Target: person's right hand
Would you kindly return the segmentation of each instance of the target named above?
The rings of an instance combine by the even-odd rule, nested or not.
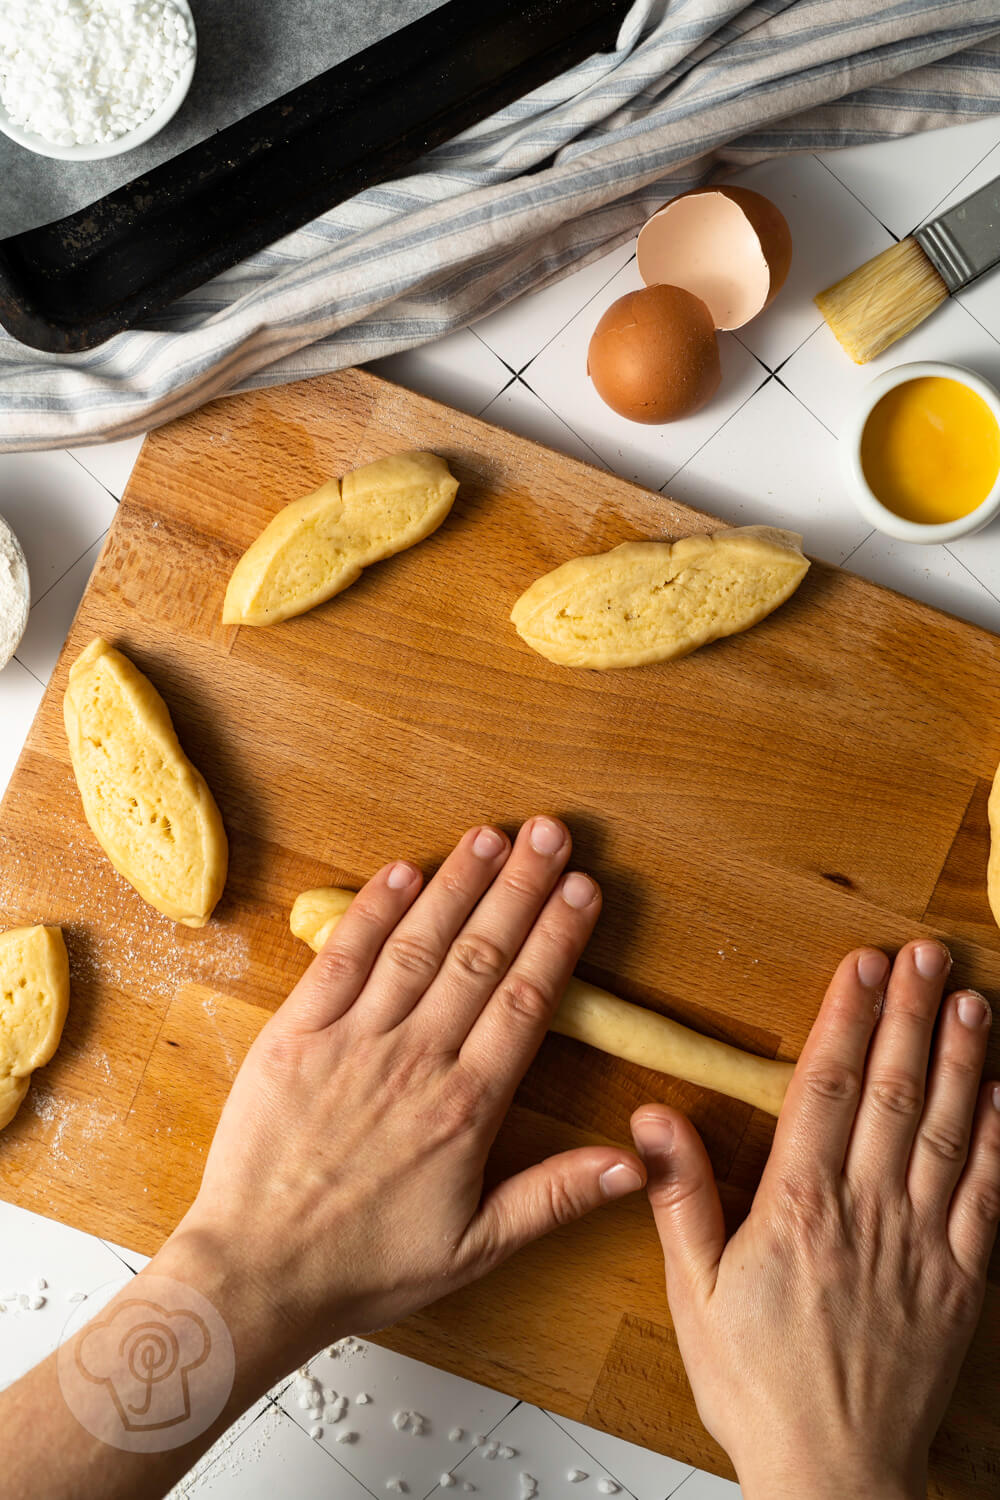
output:
[[[649,1194],[664,1251],[668,1297],[681,1351],[703,1423],[732,1458],[747,1500],[823,1500],[827,1495],[872,1500],[926,1496],[928,1447],[944,1413],[980,1311],[1000,1209],[1000,1082],[980,1084],[991,1013],[983,997],[966,990],[941,998],[951,961],[942,945],[926,940],[906,946],[893,964],[873,948],[851,953],[839,966],[791,1081],[768,1163],[748,1218],[726,1244],[720,1203],[705,1149],[689,1121],[663,1106],[646,1106],[632,1116],[633,1135],[647,1166]]]

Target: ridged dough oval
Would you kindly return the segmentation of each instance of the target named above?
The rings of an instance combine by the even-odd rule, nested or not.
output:
[[[0,933],[0,1130],[10,1123],[27,1094],[33,1071],[49,1062],[58,1047],[68,1010],[70,986],[68,956],[59,927],[34,926],[9,929]]]
[[[413,451],[386,456],[332,481],[280,510],[239,560],[227,586],[222,617],[224,623],[263,626],[275,624],[312,609],[353,584],[365,567],[419,543],[439,526],[450,510],[459,486],[442,458],[429,452]]]
[[[164,699],[127,656],[97,637],[71,666],[64,702],[64,718],[71,758],[87,822],[114,867],[154,909],[189,927],[204,927],[222,893],[227,873],[228,847],[221,815],[209,788],[180,745]]]
[[[810,567],[801,550],[801,537],[791,532],[763,526],[750,526],[685,537],[675,542],[629,541],[606,553],[572,559],[536,581],[519,597],[509,616],[522,639],[534,650],[558,664],[595,669],[631,667],[680,657],[713,640],[751,628],[789,598]]]

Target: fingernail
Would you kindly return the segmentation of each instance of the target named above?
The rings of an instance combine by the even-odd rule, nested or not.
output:
[[[563,847],[566,837],[565,829],[552,819],[547,817],[536,817],[532,823],[529,837],[531,844],[535,851],[543,855],[553,855]]]
[[[920,976],[930,981],[940,977],[945,973],[951,962],[950,955],[942,945],[936,942],[919,942],[913,950],[914,964]]]
[[[1000,1113],[1000,1084],[994,1084],[991,1091],[993,1107]]]
[[[672,1120],[662,1117],[644,1117],[636,1121],[632,1128],[632,1134],[638,1149],[643,1158],[654,1155],[666,1154],[672,1146],[674,1133]]]
[[[889,973],[889,961],[885,954],[877,950],[867,950],[859,956],[857,963],[857,970],[860,981],[866,988],[873,989],[880,988],[884,983]]]
[[[486,860],[496,857],[502,850],[506,841],[498,831],[490,827],[483,827],[478,831],[472,846],[472,851],[477,857]]]
[[[597,897],[597,885],[587,876],[578,872],[573,872],[566,877],[561,888],[561,893],[565,902],[572,908],[581,910],[587,907]]]
[[[618,1163],[601,1174],[599,1184],[604,1197],[608,1199],[615,1199],[634,1192],[642,1186],[642,1179],[634,1167],[625,1163]]]
[[[991,1009],[985,997],[974,991],[966,991],[957,997],[957,1012],[961,1023],[970,1029],[975,1030],[989,1024],[992,1018]]]
[[[405,862],[397,862],[391,868],[387,877],[387,885],[394,890],[401,890],[410,884],[417,876],[416,868]]]

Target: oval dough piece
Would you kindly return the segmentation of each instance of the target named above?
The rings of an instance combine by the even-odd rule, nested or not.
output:
[[[96,637],[72,666],[64,699],[64,717],[72,763],[88,823],[114,867],[154,909],[189,927],[204,927],[222,893],[227,873],[228,847],[221,816],[209,788],[179,744],[166,704],[150,682],[123,653]]]
[[[549,1028],[620,1058],[720,1092],[777,1116],[795,1064],[748,1053],[697,1032],[648,1009],[627,1002],[574,976],[569,982]],[[290,923],[292,933],[318,952],[350,904],[355,893],[339,888],[318,888],[302,893],[294,903]]]
[[[988,818],[990,830],[990,845],[987,874],[987,893],[990,906],[996,923],[1000,927],[1000,766],[997,767],[988,802]]]
[[[58,1046],[68,1010],[69,996],[69,962],[61,930],[57,927],[38,926],[0,931],[0,1130],[12,1120],[29,1089],[31,1072],[50,1061]]]
[[[684,537],[673,543],[650,541],[627,542],[604,554],[572,559],[534,582],[515,603],[510,617],[523,641],[542,655],[561,665],[599,669],[630,667],[684,656],[710,641],[751,628],[787,600],[798,586],[809,567],[798,534],[764,526],[752,526]]]
[[[458,487],[444,460],[432,453],[414,451],[385,457],[331,482],[280,510],[239,561],[227,587],[222,617],[224,622],[258,626],[273,624],[308,611],[353,584],[367,566],[416,544],[438,528],[450,510]]]

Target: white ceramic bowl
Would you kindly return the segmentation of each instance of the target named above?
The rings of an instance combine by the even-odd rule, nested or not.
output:
[[[4,540],[14,554],[15,579],[23,595],[21,616],[15,638],[8,649],[0,642],[0,671],[11,660],[22,640],[27,624],[30,605],[30,581],[25,556],[17,537],[7,522],[0,515],[0,539]]]
[[[898,540],[922,544],[943,543],[977,532],[991,522],[1000,510],[1000,474],[992,488],[976,508],[956,520],[935,524],[926,524],[909,521],[882,504],[870,487],[864,475],[861,459],[861,440],[866,423],[874,408],[887,392],[911,380],[927,377],[940,377],[960,382],[980,396],[1000,424],[1000,394],[990,383],[974,372],[960,366],[936,362],[914,362],[885,371],[864,388],[852,411],[841,435],[842,456],[853,498],[861,514],[873,527]]]
[[[4,107],[0,102],[0,131],[20,145],[36,154],[64,161],[89,161],[109,158],[129,151],[149,141],[163,129],[176,114],[188,93],[194,73],[197,59],[197,34],[193,17],[187,0],[173,0],[174,5],[188,20],[194,45],[190,62],[161,106],[137,127],[111,141],[91,145],[59,146],[34,133],[30,133],[11,123]]]

